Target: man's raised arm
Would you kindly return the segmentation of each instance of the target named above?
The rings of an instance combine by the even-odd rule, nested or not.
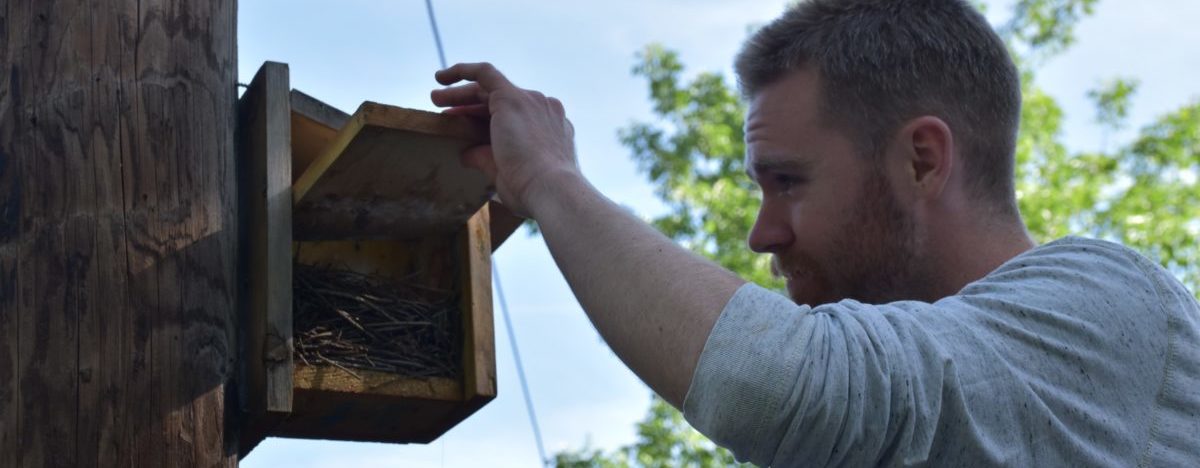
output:
[[[535,219],[553,257],[589,318],[612,349],[642,380],[674,406],[681,407],[707,336],[727,303],[744,281],[725,269],[686,250],[599,193],[581,174],[576,160],[572,129],[559,100],[516,87],[490,64],[458,64],[435,74],[438,81],[446,86],[468,80],[464,85],[432,91],[433,103],[448,108],[446,112],[490,119],[491,145],[472,148],[463,155],[464,164],[481,169],[494,180],[501,199],[516,212]]]

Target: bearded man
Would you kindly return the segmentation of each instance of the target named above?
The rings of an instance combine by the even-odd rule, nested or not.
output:
[[[1072,236],[1038,246],[1023,227],[1014,192],[1014,154],[1021,100],[1019,77],[1004,45],[982,16],[963,0],[812,0],[798,4],[748,39],[736,61],[739,84],[749,105],[746,123],[746,169],[763,191],[760,212],[748,239],[751,250],[773,255],[773,269],[787,281],[788,298],[755,285],[681,248],[601,195],[582,177],[575,160],[573,133],[560,101],[515,86],[489,64],[459,64],[435,74],[441,84],[469,83],[432,92],[433,101],[450,112],[490,119],[491,143],[465,152],[464,163],[489,173],[506,205],[538,222],[542,235],[586,313],[616,354],[648,385],[684,413],[694,426],[743,460],[766,466],[829,465],[1200,466],[1200,305],[1167,271],[1125,246]]]

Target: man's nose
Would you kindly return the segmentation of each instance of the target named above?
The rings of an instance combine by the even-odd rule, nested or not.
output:
[[[792,243],[794,237],[790,225],[783,219],[764,209],[760,211],[748,238],[748,245],[751,250],[758,253],[773,253],[781,250]]]

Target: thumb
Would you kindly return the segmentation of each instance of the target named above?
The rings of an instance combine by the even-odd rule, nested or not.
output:
[[[466,149],[460,156],[460,162],[465,167],[476,169],[481,171],[486,175],[494,187],[497,175],[497,167],[495,162],[491,145],[480,145]]]

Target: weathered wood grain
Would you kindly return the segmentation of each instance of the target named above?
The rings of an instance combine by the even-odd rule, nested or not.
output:
[[[293,182],[301,176],[304,172],[336,138],[339,130],[349,122],[352,116],[301,91],[293,89],[290,94],[292,135],[292,170]],[[490,215],[490,227],[492,248],[493,252],[519,228],[526,221],[493,198],[487,203]],[[473,139],[480,136],[473,133],[478,130],[472,130]]]
[[[260,69],[239,101],[238,157],[240,182],[239,225],[242,229],[241,271],[244,285],[241,324],[242,347],[240,396],[246,424],[241,429],[239,448],[241,457],[249,452],[292,410],[292,342],[291,165],[291,116],[289,101],[289,71],[286,64],[267,62]]]
[[[298,363],[295,373],[295,380],[298,388],[306,390],[320,390],[326,392],[386,396],[423,400],[439,400],[453,402],[461,401],[463,385],[459,380],[441,377],[413,378],[382,372],[359,369],[354,369],[352,374],[344,369],[332,366],[310,366]],[[389,411],[384,408],[377,408],[376,411]]]
[[[17,167],[20,188],[16,192],[19,230],[11,242],[17,243],[17,287],[18,398],[19,465],[73,466],[79,463],[75,421],[77,405],[76,352],[79,275],[68,274],[68,247],[75,263],[90,255],[77,239],[87,234],[79,213],[88,211],[87,180],[72,180],[71,175],[81,173],[89,163],[79,147],[82,136],[85,95],[71,84],[85,79],[87,70],[74,64],[83,54],[76,48],[83,37],[66,18],[70,5],[46,2],[9,5],[16,41],[29,40],[31,48],[17,49],[11,41],[10,97],[15,117],[0,124],[13,129],[0,144],[13,144],[8,153]],[[49,53],[45,44],[63,43],[59,53]]]
[[[91,19],[91,64],[94,77],[90,101],[91,110],[83,114],[91,120],[87,126],[90,144],[86,149],[93,163],[95,208],[104,207],[98,212],[95,232],[95,256],[93,261],[95,304],[102,306],[81,317],[79,341],[80,354],[79,427],[78,444],[80,448],[79,466],[100,466],[132,463],[132,452],[129,448],[132,439],[127,430],[130,416],[127,412],[127,376],[132,367],[128,354],[132,315],[128,306],[128,267],[128,244],[125,233],[122,174],[123,156],[129,145],[123,137],[122,120],[115,117],[129,99],[123,93],[123,80],[134,75],[131,46],[134,32],[126,23],[128,15],[89,13]]]
[[[292,187],[295,204],[293,237],[306,240],[336,239],[409,238],[454,232],[490,198],[489,184],[483,172],[461,166],[459,156],[464,149],[486,141],[486,129],[481,123],[467,118],[365,102],[339,131],[336,137],[304,171]]]
[[[203,2],[156,0],[102,2],[11,0],[0,6],[0,199],[0,341],[0,466],[236,466],[236,448],[226,432],[224,394],[231,371],[236,245],[234,206],[233,135],[236,60],[234,0]]]
[[[489,206],[485,206],[467,221],[465,228],[459,233],[460,240],[459,263],[462,267],[462,305],[464,338],[464,400],[482,405],[496,396],[496,377],[491,282],[492,274]]]
[[[439,433],[449,430],[456,423],[467,418],[497,396],[497,376],[496,372],[491,282],[492,276],[490,213],[491,202],[468,220],[464,229],[458,233],[459,243],[458,262],[464,267],[461,271],[463,286],[461,302],[462,306],[464,335],[463,346],[464,371],[463,402],[447,420],[449,424],[438,429]]]
[[[18,461],[19,401],[18,333],[17,312],[20,302],[17,278],[17,262],[20,257],[18,237],[20,232],[20,161],[10,155],[20,145],[11,138],[17,129],[12,90],[20,84],[12,82],[11,66],[0,65],[0,466],[17,466]],[[9,64],[15,53],[9,50],[14,28],[11,22],[13,8],[6,3],[4,8],[0,8],[0,44],[0,64]]]
[[[18,263],[21,258],[20,245],[22,215],[21,211],[22,177],[26,171],[27,161],[13,157],[14,152],[29,151],[30,140],[17,141],[13,136],[27,126],[17,120],[16,104],[21,97],[20,80],[13,71],[12,61],[19,57],[20,51],[11,47],[15,35],[28,35],[28,24],[13,24],[13,18],[18,14],[29,16],[28,5],[7,5],[0,9],[0,37],[3,41],[0,47],[0,466],[19,466],[21,425],[19,315],[22,306]]]

